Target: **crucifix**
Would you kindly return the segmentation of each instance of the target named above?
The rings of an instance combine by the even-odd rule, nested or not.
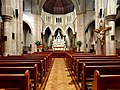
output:
[[[100,41],[101,53],[103,56],[104,54],[104,48],[105,36],[105,32],[109,30],[111,30],[112,27],[103,27],[102,24],[103,26],[103,22],[104,21],[100,20],[100,25],[99,29],[95,29],[92,31],[97,33],[97,37]]]

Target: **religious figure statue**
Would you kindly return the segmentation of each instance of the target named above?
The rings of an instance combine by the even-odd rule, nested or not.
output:
[[[111,30],[112,27],[103,27],[102,25],[103,23],[101,19],[100,22],[100,28],[99,29],[95,29],[92,31],[97,33],[97,37],[100,41],[101,46],[102,54],[104,54],[104,50],[103,46],[105,41],[104,36],[105,38],[105,32],[109,30]]]
[[[61,37],[59,31],[58,34],[56,38],[56,39],[59,43],[61,41]]]

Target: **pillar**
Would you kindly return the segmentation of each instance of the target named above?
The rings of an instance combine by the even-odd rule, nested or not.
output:
[[[78,41],[80,40],[82,43],[81,48],[80,46],[81,52],[85,52],[85,37],[84,24],[84,14],[82,13],[80,14],[78,14],[77,17],[77,36],[76,34],[77,38],[77,42]]]
[[[46,50],[46,46],[47,47],[45,43],[45,34],[43,34],[42,44],[43,44],[45,50]]]
[[[99,29],[100,25],[99,23],[100,17],[97,16],[101,16],[98,14],[100,13],[100,9],[102,8],[102,1],[100,0],[95,0],[95,13],[96,11],[95,16],[95,29]],[[95,45],[96,53],[97,55],[101,55],[101,48],[100,41],[97,37],[97,33],[93,33],[95,34]]]
[[[10,29],[10,25],[12,17],[7,15],[2,15],[2,17],[4,28],[4,56],[8,56],[6,55],[11,54],[12,50],[11,51],[12,47],[12,41],[11,43],[12,37],[12,31]]]
[[[106,40],[108,40],[106,43],[106,48],[107,52],[106,50],[106,55],[115,55],[116,53],[116,48],[115,35],[115,23],[116,15],[115,14],[111,14],[111,15],[106,16],[107,21],[108,19],[109,26],[110,26],[113,28],[106,33],[108,33],[108,37],[107,35]],[[107,47],[108,47],[108,48],[107,49]]]
[[[75,50],[76,52],[76,48],[77,49],[75,45],[76,37],[76,31],[74,35],[73,33],[73,48],[72,46],[74,52]]]

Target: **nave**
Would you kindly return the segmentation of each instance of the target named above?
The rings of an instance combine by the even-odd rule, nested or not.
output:
[[[85,53],[69,51],[64,51],[66,52],[37,52],[30,54],[26,54],[18,56],[13,55],[9,56],[0,56],[0,89],[9,90],[106,90],[110,89],[115,90],[120,90],[120,57],[117,55],[107,55],[109,56],[103,55],[96,55],[92,53]]]

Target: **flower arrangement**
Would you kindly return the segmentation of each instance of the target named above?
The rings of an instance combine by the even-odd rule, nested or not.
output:
[[[34,43],[38,46],[41,45],[41,41],[37,41]]]

